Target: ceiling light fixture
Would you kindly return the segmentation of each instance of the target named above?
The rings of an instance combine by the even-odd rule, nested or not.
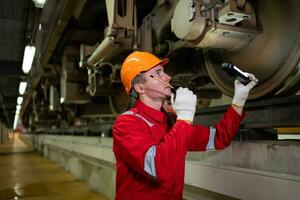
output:
[[[37,8],[43,8],[45,3],[46,3],[46,0],[33,0],[34,3]]]
[[[27,85],[27,82],[20,82],[19,87],[19,94],[22,95],[25,93]]]
[[[13,130],[14,129],[15,130],[17,126],[19,118],[20,117],[16,114],[14,118]]]
[[[25,48],[23,62],[22,69],[25,74],[27,74],[30,70],[31,69],[34,57],[36,48],[34,47],[36,46],[33,46],[27,45]]]
[[[17,100],[17,104],[20,105],[21,105],[23,101],[23,97],[18,97]]]
[[[20,111],[21,109],[21,105],[17,105],[16,107],[16,111]]]

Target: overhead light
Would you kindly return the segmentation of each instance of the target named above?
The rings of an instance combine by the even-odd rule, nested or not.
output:
[[[20,105],[21,105],[23,101],[23,97],[18,97],[17,100],[17,104]]]
[[[19,116],[17,115],[15,115],[14,120],[13,129],[15,130],[17,126],[19,118]]]
[[[31,46],[27,45],[25,48],[23,62],[22,69],[25,74],[27,74],[30,70],[31,69],[34,57],[36,48],[34,47],[36,46]]]
[[[17,105],[16,107],[16,111],[20,111],[21,109],[21,105]]]
[[[19,87],[19,94],[22,95],[25,93],[27,85],[27,82],[20,82]]]
[[[47,0],[33,0],[34,3],[37,8],[43,8],[46,1]]]

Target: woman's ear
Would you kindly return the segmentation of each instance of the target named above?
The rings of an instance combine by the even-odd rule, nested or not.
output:
[[[134,88],[137,93],[139,94],[143,94],[144,93],[144,89],[143,84],[137,83],[138,84],[134,84]]]

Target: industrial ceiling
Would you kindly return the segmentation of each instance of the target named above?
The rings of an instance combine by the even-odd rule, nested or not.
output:
[[[95,20],[99,14],[107,17],[105,12],[98,12],[103,8],[104,2],[96,4],[94,0],[70,1],[62,1],[52,0],[47,1],[43,8],[37,8],[32,0],[0,0],[0,22],[1,26],[0,33],[0,103],[0,121],[8,127],[12,129],[17,105],[17,98],[22,95],[19,94],[19,83],[22,81],[28,82],[27,91],[23,96],[24,100],[23,104],[29,105],[34,89],[30,90],[30,87],[35,88],[44,74],[45,69],[50,68],[48,64],[52,65],[60,61],[56,59],[56,55],[60,54],[65,44],[72,45],[79,45],[83,41],[88,44],[93,44],[100,40],[102,33],[96,30],[103,29],[103,23]],[[34,44],[40,47],[36,52],[44,62],[33,64],[35,68],[28,74],[24,74],[22,70],[22,64],[25,46]],[[73,19],[76,14],[78,19]],[[64,30],[64,33],[60,32]]]
[[[22,62],[25,44],[27,39],[26,33],[29,14],[32,5],[31,1],[27,0],[22,1],[18,0],[0,0],[0,22],[1,26],[0,33],[0,106],[0,119],[2,123],[6,124],[6,126],[12,128],[16,107],[17,102],[19,82],[21,81],[24,75],[22,71]]]

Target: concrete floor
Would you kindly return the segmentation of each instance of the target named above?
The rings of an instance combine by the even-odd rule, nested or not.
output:
[[[18,199],[27,200],[66,200],[70,199],[75,200],[107,200],[108,198],[101,194],[92,191],[86,183],[76,179],[73,175],[65,171],[63,168],[33,152],[31,148],[22,141],[18,136],[18,134],[12,135],[11,133],[10,138],[6,144],[0,144],[0,200],[14,200]]]

